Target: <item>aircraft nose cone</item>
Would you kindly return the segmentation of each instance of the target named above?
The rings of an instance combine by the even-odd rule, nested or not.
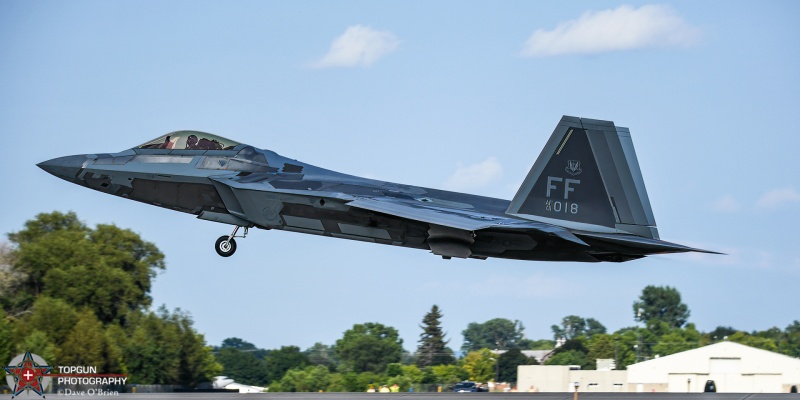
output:
[[[60,178],[70,181],[77,181],[77,176],[87,158],[85,155],[74,155],[72,156],[60,157],[39,163],[37,166],[49,173]]]

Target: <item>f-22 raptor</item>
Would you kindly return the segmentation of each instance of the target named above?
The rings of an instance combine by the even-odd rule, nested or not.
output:
[[[655,254],[686,252],[710,252],[660,240],[629,130],[608,121],[563,116],[514,198],[506,200],[368,179],[324,169],[215,135],[196,131],[176,131],[119,153],[75,155],[57,158],[37,164],[44,170],[63,179],[98,191],[194,215],[200,219],[233,225],[233,232],[216,240],[215,249],[220,256],[229,257],[236,251],[236,239],[246,236],[249,228],[282,230],[427,250],[448,260],[453,257],[484,259],[491,257],[524,260],[590,262],[623,262]]]

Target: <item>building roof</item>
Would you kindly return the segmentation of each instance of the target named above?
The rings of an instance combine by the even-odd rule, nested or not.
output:
[[[629,376],[629,382],[643,382],[652,381],[655,376],[666,381],[668,374],[695,374],[726,373],[772,375],[796,376],[800,381],[800,359],[794,358],[773,352],[755,348],[732,342],[725,341],[699,348],[649,360],[628,366]]]

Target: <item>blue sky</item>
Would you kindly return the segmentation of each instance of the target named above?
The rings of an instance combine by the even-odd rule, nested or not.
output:
[[[211,345],[235,335],[264,348],[334,342],[355,323],[378,322],[398,328],[408,350],[415,350],[421,318],[436,303],[444,311],[443,325],[455,349],[467,324],[501,317],[523,321],[529,339],[552,338],[549,326],[572,314],[598,319],[612,331],[633,324],[632,304],[646,284],[676,286],[691,310],[690,321],[707,332],[722,324],[749,331],[789,325],[798,315],[800,192],[797,164],[800,139],[792,121],[800,109],[799,3],[788,1],[742,2],[481,2],[477,1],[333,2],[84,1],[66,2],[3,1],[0,7],[0,130],[4,144],[0,232],[14,232],[39,212],[74,210],[87,224],[112,223],[139,233],[166,253],[167,270],[156,277],[153,303],[189,311]],[[609,120],[630,128],[662,239],[723,252],[728,256],[670,255],[620,264],[541,263],[503,260],[444,260],[422,251],[291,233],[253,230],[230,259],[217,257],[212,242],[230,228],[71,185],[39,170],[35,163],[63,155],[121,151],[173,130],[192,129],[210,132],[326,168],[384,180],[511,199],[562,114]]]

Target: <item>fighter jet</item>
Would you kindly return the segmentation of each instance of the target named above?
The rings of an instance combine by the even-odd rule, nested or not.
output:
[[[344,174],[288,158],[271,151],[199,131],[176,131],[121,152],[76,155],[57,158],[37,164],[42,169],[64,180],[109,194],[194,215],[201,219],[234,226],[231,233],[218,238],[214,248],[221,257],[232,256],[238,247],[235,238],[244,238],[250,228],[288,231],[427,250],[443,258],[499,258],[542,261],[623,262],[655,254],[687,252],[713,252],[661,241],[628,128],[614,126],[614,122],[563,116],[512,201],[376,180]]]

